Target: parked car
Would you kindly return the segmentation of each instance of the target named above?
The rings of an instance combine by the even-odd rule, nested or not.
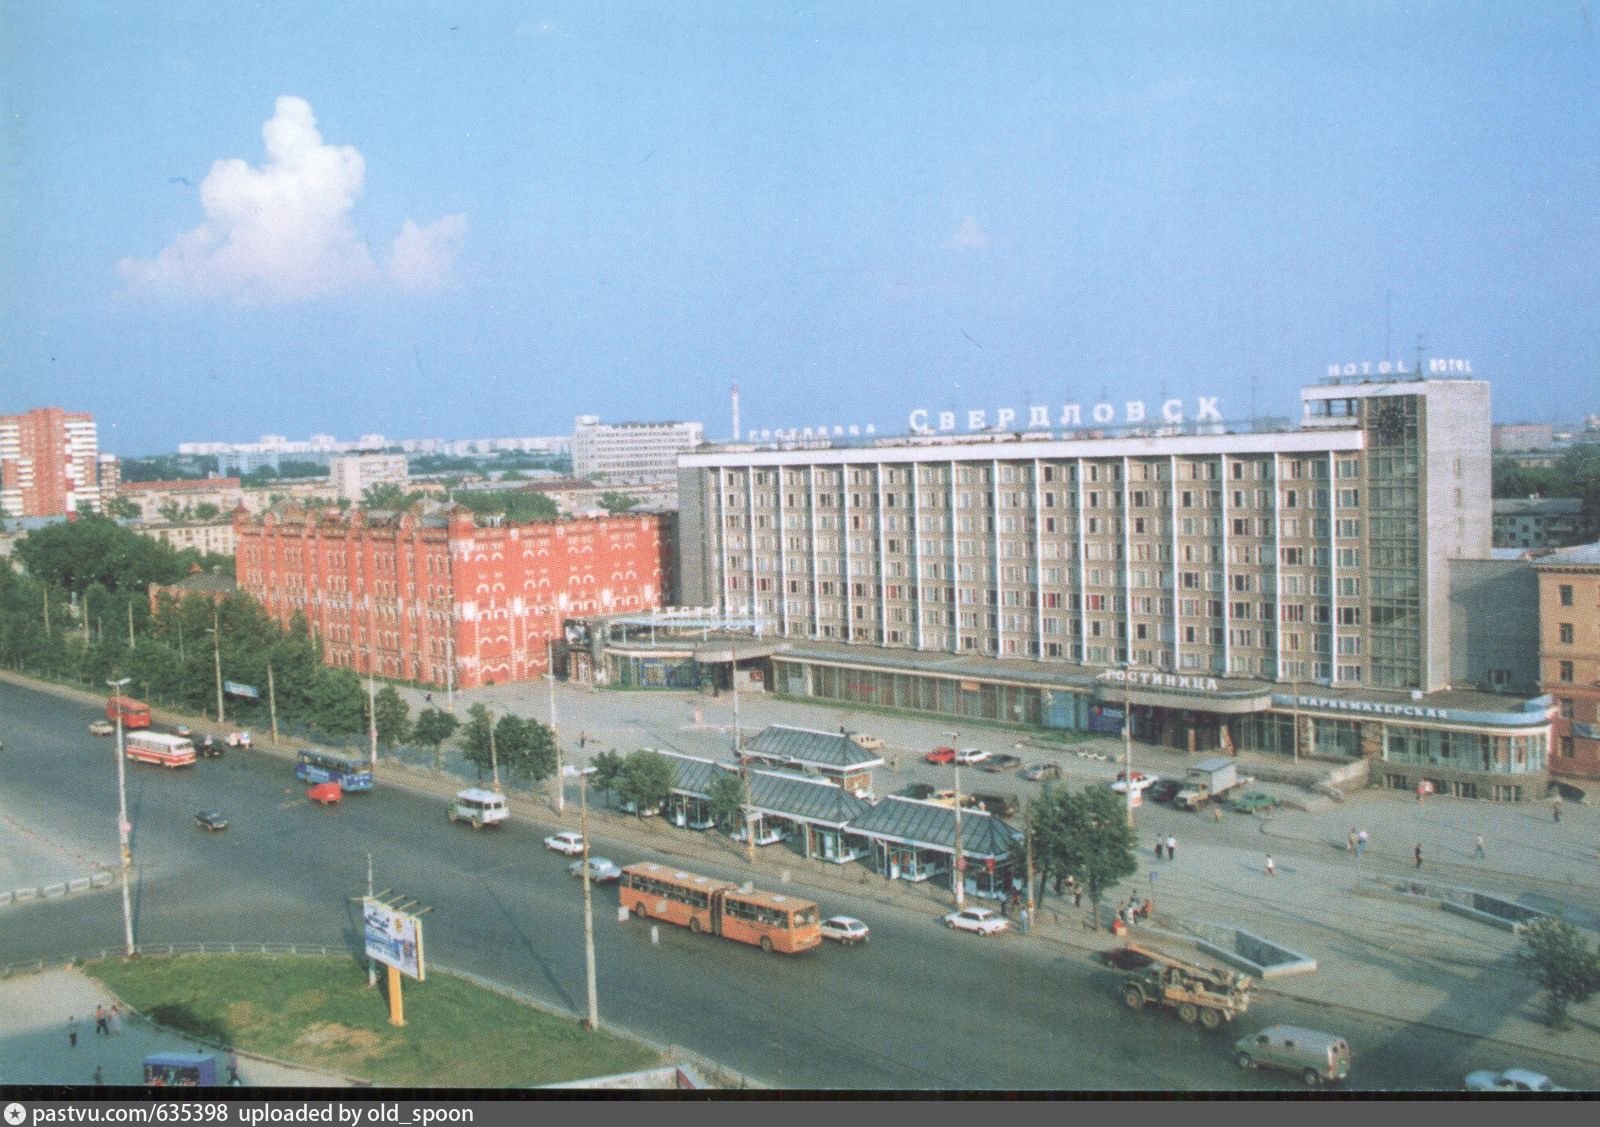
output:
[[[912,783],[901,789],[898,793],[901,796],[917,800],[927,800],[935,794],[937,788],[930,784],[924,783]]]
[[[991,754],[985,750],[974,748],[965,748],[955,753],[954,762],[961,765],[975,765],[986,761]]]
[[[191,727],[185,724],[177,724],[174,729],[174,734],[180,737],[190,737],[194,734]]]
[[[1270,810],[1277,805],[1277,800],[1272,796],[1262,791],[1251,791],[1233,798],[1230,803],[1232,809],[1242,813],[1251,814],[1264,810]]]
[[[210,734],[204,734],[195,744],[197,754],[201,757],[222,757],[225,751],[224,743]]]
[[[1009,928],[1009,921],[992,910],[980,907],[964,909],[947,914],[944,918],[946,925],[952,929],[969,931],[987,937],[1001,933]]]
[[[113,735],[117,729],[111,721],[100,719],[91,722],[88,726],[88,729],[91,734],[99,736],[106,736]]]
[[[598,883],[608,883],[618,881],[621,875],[621,869],[611,860],[601,857],[591,857],[588,861],[590,881]],[[581,858],[569,864],[568,871],[575,878],[582,878],[584,862]]]
[[[336,781],[330,781],[313,785],[306,792],[308,799],[326,806],[338,803],[342,801],[343,790],[341,784]]]
[[[1540,1073],[1523,1069],[1513,1068],[1497,1072],[1490,1070],[1479,1070],[1469,1073],[1464,1080],[1464,1090],[1478,1092],[1537,1093],[1561,1093],[1569,1090],[1556,1085],[1546,1076]]]
[[[1020,766],[1022,762],[1021,757],[1008,753],[1000,753],[989,756],[980,766],[982,770],[992,773],[998,773],[1012,770]]]
[[[1028,767],[1021,772],[1021,777],[1030,781],[1056,780],[1062,778],[1062,770],[1059,764],[1051,763],[1038,763]]]
[[[833,939],[846,946],[867,942],[871,931],[862,921],[848,916],[835,916],[822,921],[820,926],[822,936],[827,939]]]
[[[1151,965],[1154,961],[1149,956],[1126,947],[1115,947],[1099,951],[1099,958],[1108,966],[1121,971],[1141,970]]]
[[[941,789],[935,791],[928,797],[927,801],[953,808],[956,806],[957,792],[953,789]],[[960,794],[960,803],[965,808],[979,808],[980,803],[976,796],[969,792],[965,792]]]
[[[972,795],[973,803],[996,817],[1008,817],[1020,810],[1020,801],[1014,796],[979,792]]]
[[[1181,781],[1176,779],[1159,779],[1145,790],[1144,799],[1159,803],[1170,803],[1176,796],[1182,786]]]
[[[220,810],[202,810],[195,815],[195,820],[198,827],[211,832],[227,829],[228,821],[225,815]]]
[[[924,756],[925,761],[932,764],[949,764],[955,761],[957,753],[955,749],[941,746],[934,749]]]
[[[228,734],[226,743],[230,747],[249,749],[253,745],[250,731],[235,731]]]
[[[584,847],[584,839],[581,833],[570,831],[565,831],[543,838],[543,844],[547,849],[571,856],[581,854]]]
[[[1159,775],[1135,771],[1132,776],[1133,780],[1132,786],[1135,793],[1142,793],[1149,787],[1159,780]],[[1127,772],[1119,772],[1117,778],[1111,785],[1112,790],[1118,793],[1124,793],[1128,790]]]
[[[1290,1025],[1274,1025],[1238,1039],[1234,1044],[1235,1060],[1241,1068],[1272,1068],[1299,1074],[1307,1085],[1313,1087],[1341,1082],[1349,1075],[1350,1051],[1346,1041],[1337,1035]]]
[[[849,736],[850,740],[863,749],[871,751],[882,750],[885,746],[885,741],[879,737],[866,733],[856,733]]]

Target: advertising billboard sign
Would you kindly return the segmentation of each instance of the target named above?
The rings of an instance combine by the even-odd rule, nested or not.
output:
[[[363,900],[365,950],[368,957],[392,967],[420,982],[425,978],[422,925],[419,917],[393,909],[376,899],[369,897]]]

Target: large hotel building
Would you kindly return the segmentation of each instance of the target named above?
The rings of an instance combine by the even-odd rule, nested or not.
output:
[[[1451,560],[1488,559],[1491,541],[1489,388],[1460,361],[1433,361],[1428,376],[1336,376],[1303,390],[1300,426],[1279,432],[1230,432],[1209,400],[1186,422],[1181,402],[1162,404],[1158,423],[1106,431],[1113,407],[1027,408],[1028,432],[994,434],[1019,414],[1000,410],[987,433],[954,435],[954,413],[913,415],[914,435],[849,447],[813,440],[730,446],[680,456],[680,601],[758,618],[787,643],[772,657],[775,692],[1048,727],[1116,731],[1127,706],[1139,737],[1190,750],[1246,748],[1365,758],[1375,783],[1512,801],[1542,794],[1550,740],[1549,699],[1492,692],[1496,671],[1463,668],[1469,646],[1452,653]],[[1144,404],[1128,404],[1124,422],[1146,419]],[[974,411],[962,421],[983,430],[988,414]]]

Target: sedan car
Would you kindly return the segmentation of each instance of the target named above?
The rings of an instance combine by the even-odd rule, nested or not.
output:
[[[328,806],[342,801],[343,790],[341,784],[336,781],[330,781],[316,784],[309,788],[306,793],[309,800]]]
[[[570,856],[581,854],[584,847],[584,840],[581,833],[566,831],[543,838],[543,843],[547,849]]]
[[[958,930],[967,930],[985,937],[996,935],[1008,929],[1010,925],[1008,920],[987,908],[967,908],[946,914],[944,921],[948,927]]]
[[[197,753],[201,757],[223,757],[225,749],[223,742],[206,733],[201,739],[194,741]]]
[[[190,737],[194,734],[191,727],[185,724],[177,724],[174,729],[174,734],[180,737]]]
[[[864,750],[874,751],[881,750],[885,747],[885,742],[882,738],[866,733],[855,733],[849,737],[851,741]]]
[[[106,736],[113,735],[116,730],[115,726],[112,722],[102,719],[91,722],[88,726],[89,733],[99,736]]]
[[[1267,793],[1259,791],[1253,791],[1235,797],[1230,804],[1232,809],[1240,812],[1249,814],[1264,810],[1270,810],[1277,805],[1277,800]]]
[[[981,763],[981,769],[987,772],[996,773],[1012,770],[1020,766],[1022,761],[1019,756],[1007,753],[993,754]]]
[[[1021,773],[1021,777],[1030,781],[1041,781],[1061,778],[1062,772],[1060,765],[1053,763],[1038,763],[1027,768]]]
[[[984,750],[975,748],[965,748],[955,753],[954,762],[963,765],[975,765],[984,762],[990,758],[990,753]]]
[[[1141,793],[1160,779],[1158,775],[1135,771],[1132,776],[1133,780],[1132,785],[1135,793]],[[1119,772],[1117,778],[1111,785],[1112,790],[1118,793],[1124,793],[1128,790],[1127,772]]]
[[[602,857],[590,857],[588,861],[589,879],[597,883],[608,883],[618,881],[621,875],[621,868],[610,860]],[[582,878],[584,862],[581,858],[569,864],[568,871],[575,878]]]
[[[1569,1090],[1554,1084],[1547,1076],[1533,1071],[1513,1068],[1497,1072],[1489,1070],[1480,1070],[1469,1073],[1464,1079],[1464,1086],[1467,1091],[1520,1093],[1557,1093]]]
[[[1099,958],[1107,965],[1113,968],[1126,971],[1139,970],[1151,965],[1154,960],[1149,956],[1127,947],[1115,947],[1099,951]]]
[[[941,746],[934,749],[924,756],[925,761],[932,764],[949,764],[955,762],[957,754],[956,749]]]
[[[901,796],[916,800],[927,800],[935,794],[937,788],[930,784],[924,783],[911,783],[897,792]]]
[[[198,827],[211,832],[227,829],[228,821],[223,812],[216,810],[202,810],[195,815],[195,820]]]
[[[822,921],[820,926],[822,937],[835,940],[846,946],[868,942],[870,929],[860,920],[846,916],[835,916]]]

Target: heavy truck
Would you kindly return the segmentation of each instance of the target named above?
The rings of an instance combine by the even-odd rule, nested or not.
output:
[[[1252,780],[1238,775],[1235,760],[1225,756],[1216,756],[1201,761],[1188,767],[1182,787],[1174,798],[1174,806],[1183,809],[1196,809],[1208,802],[1216,800],[1228,792]]]
[[[1151,960],[1150,965],[1126,979],[1123,990],[1125,1004],[1136,1011],[1151,1005],[1174,1011],[1183,1022],[1191,1024],[1197,1021],[1207,1030],[1216,1030],[1247,1011],[1254,979],[1235,971],[1203,967],[1130,941],[1126,949]]]

